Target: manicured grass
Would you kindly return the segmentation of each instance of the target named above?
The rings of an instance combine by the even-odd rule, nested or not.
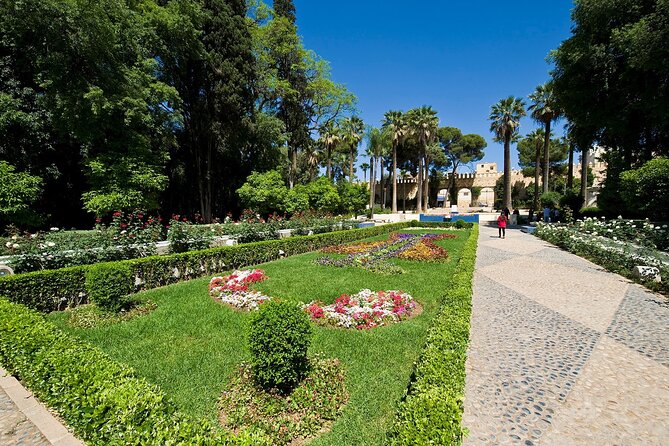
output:
[[[330,432],[315,440],[313,445],[385,444],[387,431],[392,423],[397,405],[408,384],[413,364],[423,346],[427,329],[449,284],[463,245],[469,235],[469,230],[459,230],[457,239],[444,239],[437,243],[449,251],[450,257],[446,263],[433,263],[392,260],[405,270],[405,274],[393,276],[380,275],[356,268],[338,268],[316,265],[313,260],[323,254],[310,253],[260,265],[270,279],[258,285],[259,289],[271,296],[308,302],[316,299],[329,304],[342,293],[354,293],[363,288],[378,290],[400,289],[409,293],[420,302],[424,309],[423,314],[410,320],[390,326],[361,331],[316,327],[312,351],[339,358],[346,369],[346,384],[351,398],[343,413]],[[247,314],[235,311],[210,299],[207,288],[209,277],[146,292],[141,295],[159,305],[153,313],[124,323],[92,329],[75,329],[67,326],[65,313],[53,313],[49,317],[64,329],[99,346],[113,358],[130,365],[150,381],[160,386],[183,411],[197,417],[216,418],[216,403],[228,377],[247,356],[244,337]]]

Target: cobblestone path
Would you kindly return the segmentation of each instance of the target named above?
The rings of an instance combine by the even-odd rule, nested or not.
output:
[[[50,446],[50,444],[35,425],[20,411],[9,397],[4,390],[0,389],[0,445],[27,446]]]
[[[506,239],[498,239],[496,228],[481,225],[474,286],[470,347],[468,353],[464,424],[471,431],[464,445],[631,445],[669,445],[669,301],[646,290],[581,258],[565,252],[535,237],[516,230],[507,230]]]

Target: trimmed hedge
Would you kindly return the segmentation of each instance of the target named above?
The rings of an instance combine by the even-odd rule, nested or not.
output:
[[[118,312],[124,307],[128,301],[127,297],[133,290],[132,272],[130,267],[127,263],[121,262],[111,262],[109,263],[96,264],[87,269],[85,285],[90,301],[96,304],[99,308],[113,312]]]
[[[55,270],[38,271],[0,278],[0,295],[4,295],[14,302],[20,303],[43,312],[49,312],[74,306],[87,301],[86,275],[91,268],[110,264],[127,265],[131,270],[134,283],[134,292],[150,289],[223,271],[266,262],[287,256],[313,251],[331,245],[350,242],[408,227],[408,222],[368,228],[327,233],[308,236],[258,242],[162,256],[157,256],[91,265],[86,265]]]
[[[95,347],[70,337],[45,320],[38,312],[0,297],[0,361],[9,372],[15,375],[44,403],[56,411],[74,431],[76,435],[90,445],[213,445],[235,445],[244,446],[268,444],[264,437],[257,433],[243,432],[236,436],[216,429],[207,420],[195,421],[180,413],[159,388],[136,376],[132,369],[115,362]]]
[[[429,444],[460,445],[466,432],[461,423],[462,419],[465,382],[465,364],[469,338],[472,290],[472,283],[478,237],[478,226],[475,226],[465,244],[451,288],[443,298],[442,310],[435,318],[428,332],[425,346],[414,368],[413,379],[401,404],[395,422],[389,434],[389,445],[424,445]]]

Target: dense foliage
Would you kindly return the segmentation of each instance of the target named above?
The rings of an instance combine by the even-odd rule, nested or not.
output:
[[[331,81],[328,64],[304,48],[295,25],[294,6],[281,7],[277,14],[261,2],[238,0],[153,0],[125,1],[30,0],[0,3],[0,157],[9,164],[2,164],[3,180],[16,177],[12,189],[4,187],[0,202],[0,224],[41,225],[40,218],[55,226],[88,226],[93,214],[106,217],[114,211],[153,210],[160,208],[166,213],[199,214],[206,223],[240,209],[235,192],[251,172],[282,168],[282,180],[292,186],[314,178],[319,163],[312,134],[322,123],[333,121],[352,111],[356,99],[344,87]],[[24,209],[34,201],[34,215],[27,219]]]
[[[669,221],[669,158],[662,157],[651,160],[644,164],[639,168],[626,171],[621,174],[620,192],[628,212],[637,215],[646,216],[659,221]]]
[[[86,271],[85,278],[85,286],[90,301],[98,306],[98,308],[111,312],[117,312],[124,308],[128,303],[127,295],[132,292],[134,287],[132,271],[130,267],[127,263],[117,262],[110,262],[93,265]]]
[[[251,353],[251,364],[255,382],[266,390],[276,389],[283,393],[288,393],[304,378],[309,369],[309,363],[307,355],[308,349],[311,342],[312,330],[309,318],[298,303],[273,299],[260,305],[259,310],[251,314],[247,336],[249,349]]]

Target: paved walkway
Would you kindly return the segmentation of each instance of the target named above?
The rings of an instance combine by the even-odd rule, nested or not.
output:
[[[507,230],[506,240],[497,238],[497,228],[481,225],[475,274],[470,347],[468,355],[464,424],[471,432],[464,445],[669,445],[669,301],[646,290],[581,258],[565,252],[535,237],[516,230]]]
[[[6,371],[0,367],[0,446],[83,446],[82,442],[78,440],[28,391],[14,378],[7,375]]]

